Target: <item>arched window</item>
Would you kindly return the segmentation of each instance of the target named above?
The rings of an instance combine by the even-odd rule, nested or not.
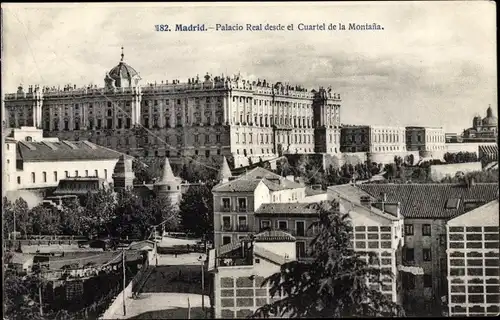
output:
[[[46,172],[42,172],[42,176],[43,182],[47,182],[47,177]]]
[[[24,139],[28,142],[32,142],[32,137],[30,136],[28,136]]]
[[[32,171],[31,176],[32,183],[35,183],[36,179],[35,181],[35,173],[33,172]]]

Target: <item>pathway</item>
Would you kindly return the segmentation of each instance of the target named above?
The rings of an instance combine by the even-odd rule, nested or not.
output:
[[[201,263],[198,259],[201,254],[195,253],[176,256],[172,255],[158,255],[158,266],[153,272],[146,282],[138,298],[134,299],[127,297],[126,302],[126,316],[123,315],[123,309],[121,308],[113,315],[113,319],[187,319],[188,309],[188,296],[191,309],[191,319],[199,319],[203,318],[202,305],[202,299],[200,281],[201,279]],[[171,281],[177,277],[179,270],[182,270],[184,277],[188,277],[190,281]],[[208,295],[204,295],[205,307],[208,311],[210,304],[210,300]],[[206,255],[202,254],[203,260]]]

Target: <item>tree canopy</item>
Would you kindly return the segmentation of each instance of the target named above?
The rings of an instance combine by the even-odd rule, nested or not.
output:
[[[185,194],[184,193],[180,205],[180,212],[182,221],[181,223],[184,229],[194,233],[198,236],[204,236],[211,240],[213,231],[213,197],[211,191],[213,184],[208,183],[198,186],[191,186]]]
[[[374,317],[389,317],[405,315],[403,309],[397,304],[389,300],[378,290],[371,287],[367,280],[374,284],[381,284],[382,277],[392,277],[393,275],[384,271],[378,266],[370,253],[353,250],[351,243],[353,235],[353,228],[347,214],[340,213],[338,204],[333,201],[323,206],[318,206],[319,220],[312,225],[318,232],[310,246],[312,261],[294,261],[283,264],[280,271],[265,279],[263,286],[270,285],[270,295],[279,299],[258,309],[253,316],[257,318],[273,316],[297,318]]]

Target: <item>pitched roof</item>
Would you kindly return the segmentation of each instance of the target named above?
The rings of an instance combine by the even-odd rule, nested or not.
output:
[[[174,181],[178,180],[177,179],[174,175],[169,162],[168,157],[165,157],[162,175],[161,179],[155,184],[157,184],[168,183]]]
[[[73,178],[66,178],[60,180],[56,189],[53,193],[55,195],[85,195],[89,192],[96,192],[102,189],[107,190],[110,188],[109,184],[105,179],[96,177],[75,177]]]
[[[21,141],[17,143],[16,148],[17,159],[25,161],[64,161],[87,160],[106,160],[117,159],[123,154],[119,152],[94,144],[88,141],[66,141],[62,140],[57,142],[49,142],[45,141],[37,142],[31,142]],[[133,158],[127,155],[126,155],[126,157]]]
[[[255,235],[253,239],[257,242],[295,242],[296,238],[291,235],[290,234],[280,230],[268,230]]]
[[[482,153],[492,156],[496,158],[498,157],[498,145],[480,145],[479,148],[479,152]]]
[[[253,192],[258,185],[261,181],[262,180],[251,180],[241,179],[237,179],[224,183],[218,185],[213,188],[213,191],[220,192]]]
[[[275,191],[299,188],[305,187],[300,184],[289,180],[265,169],[260,167],[257,167],[239,176],[235,179],[228,182],[221,183],[214,187],[212,191],[221,192],[250,192],[254,191],[258,184],[262,181],[271,191]]]
[[[474,202],[478,204],[486,203],[494,200],[498,198],[498,184],[494,183],[478,183],[468,187],[463,185],[455,184],[361,184],[356,186],[374,197],[378,197],[382,193],[386,193],[388,202],[401,202],[401,214],[406,218],[418,218],[447,219],[456,217],[475,208],[466,204],[469,202]]]
[[[284,264],[287,261],[285,257],[260,247],[254,247],[254,253],[255,255],[265,259],[278,265]]]
[[[220,169],[218,178],[221,181],[225,179],[228,179],[233,176],[232,175],[231,171],[228,164],[227,160],[225,156],[223,156],[222,165]]]
[[[267,203],[261,205],[255,212],[255,214],[278,214],[317,214],[318,210],[315,207],[316,204],[306,203]]]
[[[235,250],[240,249],[242,245],[240,241],[236,242],[232,242],[228,244],[220,246],[217,250],[217,256],[221,256],[231,252]]]

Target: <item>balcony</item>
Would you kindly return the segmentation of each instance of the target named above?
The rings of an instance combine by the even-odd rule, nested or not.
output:
[[[232,209],[228,206],[229,207],[221,207],[220,210],[222,212],[230,212],[231,210]]]
[[[241,206],[237,208],[237,211],[240,212],[247,212],[247,207],[245,206]]]
[[[237,230],[240,232],[248,232],[249,230],[249,226],[246,224],[241,224],[237,226]]]
[[[222,227],[222,231],[233,231],[233,227],[230,225],[223,225]]]

